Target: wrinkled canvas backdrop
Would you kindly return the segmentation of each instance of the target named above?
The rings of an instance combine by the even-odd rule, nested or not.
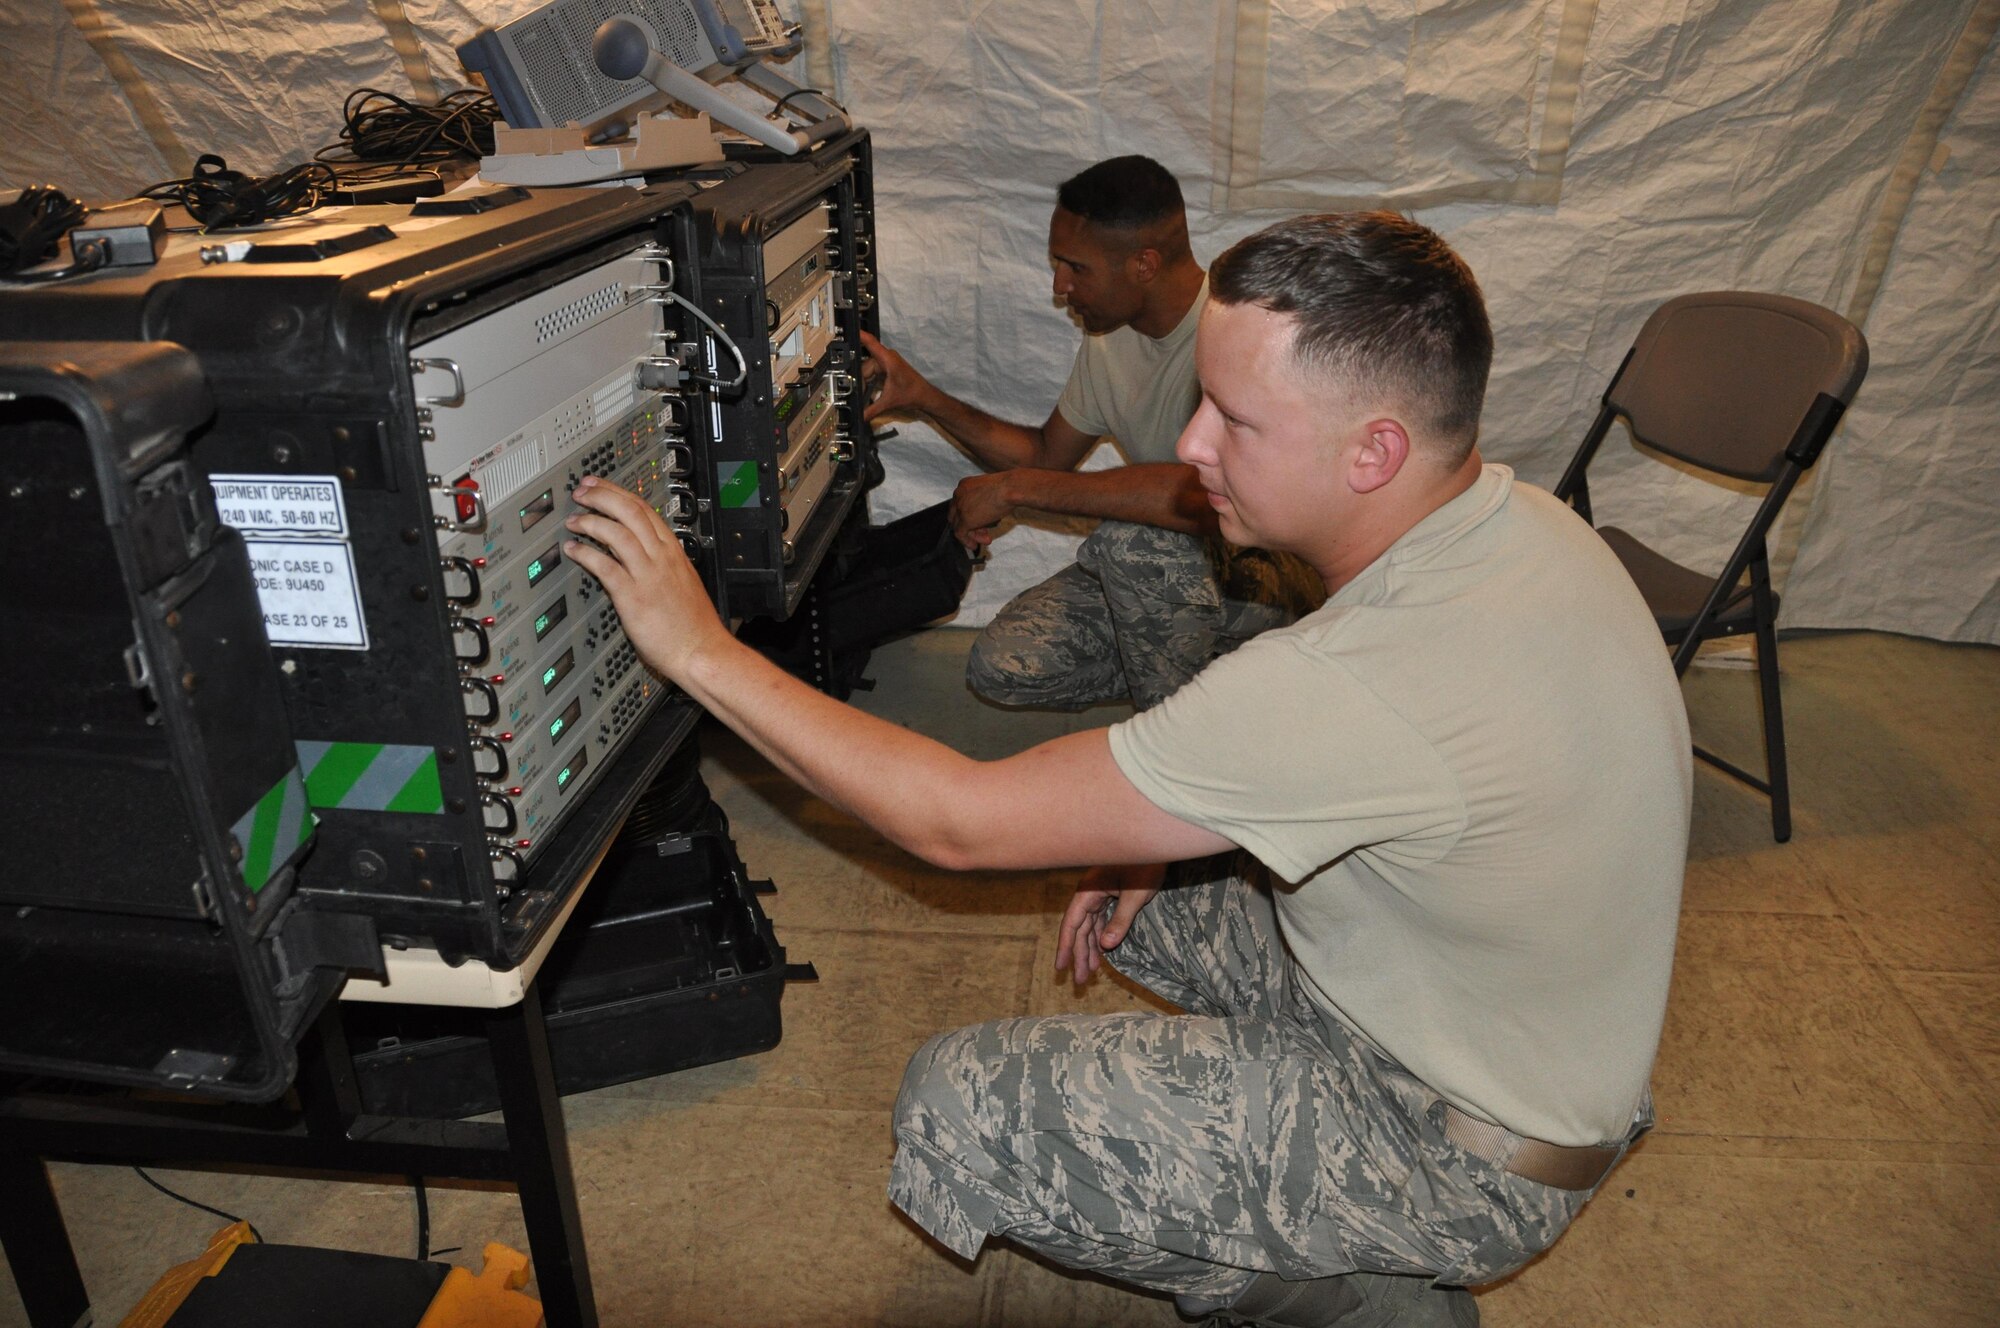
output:
[[[875,134],[884,334],[945,388],[1008,417],[1039,424],[1060,390],[1079,335],[1051,297],[1044,239],[1055,183],[1095,159],[1130,151],[1157,156],[1183,180],[1200,258],[1290,212],[1383,204],[1414,212],[1463,251],[1485,285],[1499,345],[1482,446],[1533,482],[1553,484],[1645,313],[1686,290],[1752,287],[1816,300],[1855,317],[1870,337],[1874,368],[1780,535],[1787,627],[1871,627],[1954,640],[2000,642],[2000,84],[1991,53],[2000,0],[1118,0],[787,0],[809,40],[794,72],[840,97]],[[220,152],[238,169],[271,170],[334,138],[344,95],[364,84],[428,97],[467,81],[451,48],[479,27],[528,12],[527,0],[234,0],[8,0],[0,19],[0,184],[50,182],[98,198],[183,173],[197,153]],[[1592,474],[1599,512],[1689,562],[1721,561],[1755,499],[1693,479],[1615,436]],[[1016,590],[1067,562],[1076,529],[1035,521],[1000,538],[960,617],[981,623]],[[906,422],[885,446],[892,477],[873,501],[882,519],[937,501],[971,465],[924,426]]]

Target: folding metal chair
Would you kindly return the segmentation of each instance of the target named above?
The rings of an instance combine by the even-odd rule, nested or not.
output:
[[[1761,779],[1697,746],[1694,755],[1770,796],[1775,840],[1788,841],[1791,828],[1775,630],[1778,600],[1770,585],[1766,536],[1799,478],[1814,464],[1868,370],[1867,342],[1857,328],[1827,308],[1789,297],[1746,292],[1713,292],[1677,296],[1651,314],[1603,396],[1600,410],[1554,493],[1592,521],[1586,470],[1614,420],[1622,418],[1636,440],[1695,469],[1770,486],[1720,574],[1705,575],[1671,561],[1615,526],[1598,531],[1626,566],[1657,620],[1681,675],[1707,639],[1750,633],[1756,638],[1768,778]]]

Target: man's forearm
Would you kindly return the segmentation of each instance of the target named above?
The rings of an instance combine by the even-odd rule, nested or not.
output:
[[[1193,467],[1173,462],[1124,466],[1102,471],[1075,472],[1024,468],[1009,472],[1004,479],[1010,505],[1056,514],[1125,521],[1199,535],[1215,533],[1217,520]]]
[[[752,745],[777,768],[812,793],[863,820],[904,849],[932,861],[946,856],[935,824],[938,806],[950,806],[946,792],[972,760],[933,740],[836,701],[787,674],[743,644],[733,641],[703,656],[681,681],[693,699]]]
[[[1118,769],[1104,729],[1071,733],[996,762],[979,762],[922,735],[835,701],[780,670],[737,640],[725,639],[695,655],[676,675],[691,697],[807,790],[862,820],[906,851],[951,870],[1148,863],[1202,856],[1230,848],[1230,840],[1166,814],[1140,794]]]
[[[1042,460],[1043,436],[1039,430],[1003,420],[931,386],[916,403],[916,408],[966,448],[982,466],[990,470],[1006,470],[1038,464]]]
[[[1141,862],[1217,852],[1230,842],[1164,812],[1141,794],[1116,764],[1106,729],[1069,734],[998,762],[977,762],[938,743],[837,702],[783,672],[731,635],[671,528],[642,498],[596,477],[586,477],[574,491],[578,508],[564,522],[579,538],[565,542],[565,554],[604,585],[642,657],[804,787],[858,816],[903,848],[945,868],[1058,866]],[[1099,814],[1077,815],[1086,798]]]

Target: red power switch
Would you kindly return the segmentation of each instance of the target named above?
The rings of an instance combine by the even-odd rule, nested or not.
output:
[[[468,474],[457,479],[453,486],[455,503],[458,520],[462,524],[470,523],[477,518],[479,510],[477,500],[471,495],[479,490],[479,483]]]

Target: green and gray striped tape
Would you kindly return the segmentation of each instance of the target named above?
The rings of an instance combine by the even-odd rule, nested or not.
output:
[[[299,741],[296,745],[305,774],[306,790],[313,808],[327,809],[438,813],[444,809],[435,749],[423,746],[349,742]]]
[[[444,807],[435,749],[424,746],[349,742],[300,741],[295,744],[300,762],[231,827],[242,854],[240,866],[246,886],[253,893],[260,891],[314,831],[311,808],[438,814]]]
[[[253,894],[261,890],[313,832],[314,822],[309,810],[307,787],[299,767],[295,766],[232,825],[232,833],[241,852],[240,867],[245,884]]]
[[[717,462],[718,500],[723,509],[735,509],[758,504],[760,489],[757,464],[753,459],[737,462]]]

